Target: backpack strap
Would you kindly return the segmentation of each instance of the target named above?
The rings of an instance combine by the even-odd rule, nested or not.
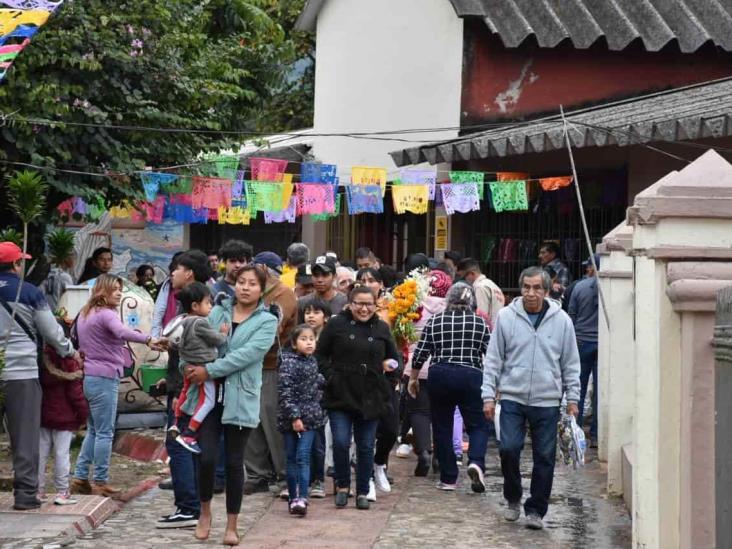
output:
[[[33,343],[37,343],[37,337],[24,320],[16,314],[13,314],[13,310],[8,303],[4,298],[0,297],[0,304],[6,311],[12,320],[16,322],[29,338]]]

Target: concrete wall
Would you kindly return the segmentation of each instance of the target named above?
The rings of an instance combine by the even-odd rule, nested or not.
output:
[[[460,122],[460,104],[463,42],[463,21],[457,17],[449,2],[442,0],[328,0],[319,13],[317,27],[314,133],[423,128],[458,127]],[[356,139],[344,137],[316,137],[312,152],[320,161],[338,164],[342,183],[350,180],[349,167],[355,165],[394,166],[387,153],[409,144],[402,141]],[[318,251],[325,247],[325,224],[303,221],[303,240]],[[439,132],[397,136],[417,140],[441,140],[457,136],[457,129]]]

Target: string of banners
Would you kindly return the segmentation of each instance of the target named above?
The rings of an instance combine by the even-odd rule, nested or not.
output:
[[[350,183],[340,184],[336,165],[311,162],[302,162],[298,182],[292,182],[296,174],[286,173],[289,161],[269,158],[249,158],[249,170],[240,169],[238,156],[209,157],[210,167],[205,175],[179,175],[161,172],[141,172],[140,177],[145,200],[136,203],[124,202],[108,210],[113,217],[159,224],[169,220],[185,223],[249,224],[261,214],[266,223],[294,223],[298,217],[308,216],[315,221],[326,221],[341,214],[344,196],[348,215],[383,213],[387,186],[387,169],[378,167],[356,166],[351,168]],[[393,209],[396,214],[427,214],[431,200],[444,206],[448,215],[480,210],[482,200],[497,212],[528,210],[530,198],[538,187],[546,191],[555,191],[568,187],[573,179],[569,176],[532,179],[524,172],[497,172],[495,181],[485,181],[486,173],[473,171],[449,171],[449,182],[438,183],[436,168],[403,168],[390,184]],[[74,196],[60,204],[57,209],[63,218],[82,217],[96,219],[107,210],[103,202],[89,202]]]

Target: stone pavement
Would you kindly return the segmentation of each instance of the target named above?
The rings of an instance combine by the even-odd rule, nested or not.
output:
[[[590,461],[583,470],[573,471],[557,465],[553,494],[545,530],[537,532],[526,530],[522,519],[517,523],[507,523],[501,517],[504,506],[499,462],[494,449],[488,454],[487,494],[473,494],[466,479],[462,478],[459,490],[453,493],[437,491],[435,477],[415,478],[411,474],[416,460],[392,458],[391,473],[397,481],[391,494],[380,494],[370,511],[358,511],[351,500],[347,509],[335,510],[331,496],[323,500],[312,500],[309,515],[304,519],[289,517],[284,501],[273,498],[269,493],[245,496],[239,531],[243,536],[242,547],[269,549],[279,547],[364,548],[493,547],[577,547],[614,548],[631,547],[631,522],[621,500],[604,496],[604,467],[596,461]],[[79,537],[73,546],[83,548],[118,546],[142,548],[165,547],[199,548],[204,545],[220,545],[225,521],[223,495],[214,498],[214,524],[210,540],[204,544],[192,538],[192,530],[157,530],[153,527],[158,516],[172,511],[172,494],[155,488],[130,502],[97,529]],[[530,467],[530,445],[524,452],[524,488],[528,491]]]

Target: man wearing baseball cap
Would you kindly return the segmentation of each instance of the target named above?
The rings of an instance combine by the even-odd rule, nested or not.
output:
[[[308,300],[312,300],[314,296],[318,296],[329,304],[331,308],[332,315],[339,314],[348,302],[348,297],[342,293],[338,292],[335,285],[336,263],[332,257],[327,255],[321,255],[314,260],[311,266],[313,288],[315,292],[300,299],[300,303],[303,307],[307,305]]]
[[[21,284],[20,277],[24,267],[24,260],[32,258],[12,242],[0,242],[0,345],[5,346],[5,365],[0,379],[4,387],[5,401],[1,409],[7,420],[13,456],[14,483],[14,508],[18,510],[38,509],[41,503],[37,496],[38,488],[39,447],[42,392],[38,377],[38,361],[37,350],[40,342],[51,346],[60,356],[81,359],[72,344],[56,321],[41,290],[26,281]]]

